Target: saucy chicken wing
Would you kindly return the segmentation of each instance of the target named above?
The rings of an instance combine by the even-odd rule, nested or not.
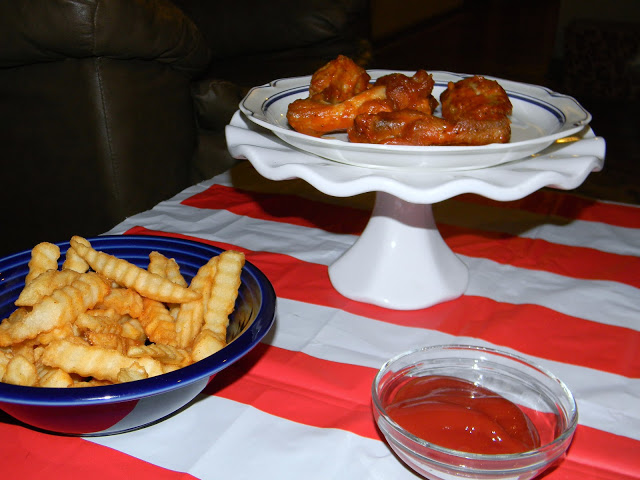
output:
[[[440,97],[442,105],[442,118],[415,109],[397,110],[387,113],[380,113],[376,115],[363,115],[356,118],[353,125],[348,130],[349,140],[353,142],[405,145],[459,145],[474,146],[495,143],[508,143],[511,135],[511,125],[508,117],[511,113],[512,106],[507,94],[497,82],[475,75],[455,83],[451,81]]]
[[[508,117],[504,116],[500,119],[480,121],[464,119],[454,122],[415,110],[406,109],[397,111],[360,115],[356,117],[353,124],[348,130],[348,137],[351,142],[397,145],[414,145],[421,146],[438,145],[442,146],[461,145],[483,145],[491,143],[503,143],[508,142],[510,135],[510,123]]]
[[[315,72],[312,76],[309,91],[309,97],[314,100],[334,104],[344,101],[364,91],[369,88],[370,76],[365,69],[356,64],[353,60],[340,54],[337,58],[329,62]]]
[[[413,108],[430,114],[437,105],[437,100],[431,95],[434,83],[432,76],[422,69],[411,77],[397,73],[387,75],[378,79],[372,87],[370,83],[370,75],[346,56],[339,56],[316,71],[312,77],[309,92],[309,97],[292,102],[288,109],[287,118],[291,127],[298,132],[314,136],[318,136],[335,131],[345,131],[353,124],[353,120],[359,115],[376,113],[408,108]]]
[[[447,89],[441,95],[442,117],[434,116],[438,103],[432,93],[434,82],[432,75],[421,68],[412,77],[399,73],[393,73],[381,77],[371,86],[369,73],[349,58],[341,55],[316,71],[311,78],[308,98],[296,100],[289,105],[287,116],[290,126],[298,132],[318,137],[331,132],[346,130],[351,142],[408,145],[483,145],[491,143],[505,143],[510,140],[511,126],[509,118],[512,108],[508,95],[497,82],[480,76],[469,77],[458,82],[449,82]]]
[[[433,97],[432,92],[434,85],[434,81],[432,75],[421,69],[419,70],[411,77],[398,73],[388,74],[377,79],[375,86],[382,85],[386,87],[386,95],[391,103],[394,110],[412,109],[431,114],[438,105],[438,101]]]
[[[333,104],[308,98],[295,100],[288,106],[287,119],[292,128],[298,132],[314,136],[321,136],[327,133],[337,131],[343,131],[349,128],[353,123],[354,118],[361,114],[370,114],[393,110],[386,98],[385,89],[382,85],[368,89],[342,102]]]
[[[482,121],[499,119],[512,113],[512,105],[506,92],[496,81],[487,79],[481,76],[472,76],[456,82],[449,82],[447,89],[441,93],[440,99],[442,106],[442,116],[447,120],[454,122],[466,119],[470,119]]]

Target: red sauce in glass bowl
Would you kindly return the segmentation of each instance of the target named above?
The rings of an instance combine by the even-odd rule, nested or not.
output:
[[[385,407],[388,416],[410,433],[431,443],[447,448],[470,453],[485,454],[510,454],[523,452],[537,448],[540,444],[538,432],[527,416],[517,405],[498,394],[467,381],[447,376],[426,376],[412,378],[398,389]]]

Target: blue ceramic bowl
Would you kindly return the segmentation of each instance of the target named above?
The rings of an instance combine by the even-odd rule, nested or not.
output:
[[[263,273],[249,262],[245,263],[241,278],[242,282],[235,310],[230,319],[227,346],[211,356],[184,368],[158,376],[133,382],[108,386],[77,388],[51,388],[29,387],[0,383],[0,408],[22,422],[44,430],[73,435],[101,435],[119,433],[136,429],[158,421],[185,406],[201,392],[216,373],[227,367],[248,353],[268,332],[275,320],[276,298],[272,285]],[[88,239],[96,249],[120,257],[146,269],[149,260],[148,255],[153,249],[177,261],[186,280],[190,281],[200,267],[212,257],[221,253],[222,249],[192,241],[163,237],[126,235],[122,236],[105,236]],[[6,318],[15,308],[14,303],[23,287],[31,251],[26,251],[0,259],[0,319]],[[70,243],[60,243],[61,262]]]

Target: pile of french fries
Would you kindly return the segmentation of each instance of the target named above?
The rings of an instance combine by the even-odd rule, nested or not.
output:
[[[59,269],[60,249],[56,244],[42,242],[32,249],[24,287],[15,303],[17,309],[0,323],[0,380],[5,383],[28,386],[53,387],[82,387],[106,385],[145,379],[181,368],[211,355],[225,346],[229,316],[233,311],[241,281],[240,276],[245,260],[243,253],[230,250],[212,258],[200,268],[189,284],[185,280],[176,261],[155,251],[150,253],[148,266],[145,270],[125,260],[94,249],[87,239],[74,235]]]

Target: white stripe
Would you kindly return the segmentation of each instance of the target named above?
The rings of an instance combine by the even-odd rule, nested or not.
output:
[[[546,307],[571,316],[601,323],[633,329],[640,329],[637,319],[640,315],[640,290],[622,283],[594,280],[583,280],[542,271],[513,267],[482,258],[469,257],[460,255],[461,260],[470,268],[470,278],[466,294],[486,297],[496,301],[517,304],[531,303]],[[357,240],[357,236],[330,233],[323,230],[238,216],[225,210],[209,210],[176,205],[168,202],[159,205],[152,210],[128,219],[109,233],[122,233],[133,226],[141,225],[154,230],[181,233],[213,241],[229,243],[255,251],[264,251],[285,254],[306,262],[324,265],[330,265]]]
[[[246,405],[218,397],[203,396],[177,415],[158,424],[122,435],[90,438],[93,442],[115,449],[164,468],[188,473],[200,479],[247,479],[270,478],[284,480],[381,479],[414,480],[418,478],[406,469],[383,442],[361,437],[346,431],[311,427],[272,416]]]
[[[640,379],[633,379],[584,367],[549,360],[524,354],[512,349],[469,337],[460,337],[432,330],[392,325],[330,308],[288,300],[279,299],[277,324],[270,344],[284,349],[303,352],[316,358],[337,362],[364,366],[377,369],[388,359],[401,352],[422,346],[458,343],[494,347],[524,356],[554,373],[566,383],[576,398],[579,407],[580,423],[598,429],[640,440]]]
[[[604,223],[572,219],[540,214],[509,208],[504,208],[451,200],[434,206],[434,215],[438,223],[453,225],[481,231],[506,233],[523,238],[540,239],[553,243],[563,245],[590,248],[614,254],[640,256],[640,230],[612,225]],[[640,216],[640,206],[637,214]]]
[[[526,304],[531,303],[545,307],[567,315],[604,324],[639,330],[640,304],[640,289],[624,284],[610,281],[577,279],[543,271],[523,269],[481,258],[465,257],[460,257],[470,269],[470,282],[465,294],[490,298],[498,302],[517,304]]]

